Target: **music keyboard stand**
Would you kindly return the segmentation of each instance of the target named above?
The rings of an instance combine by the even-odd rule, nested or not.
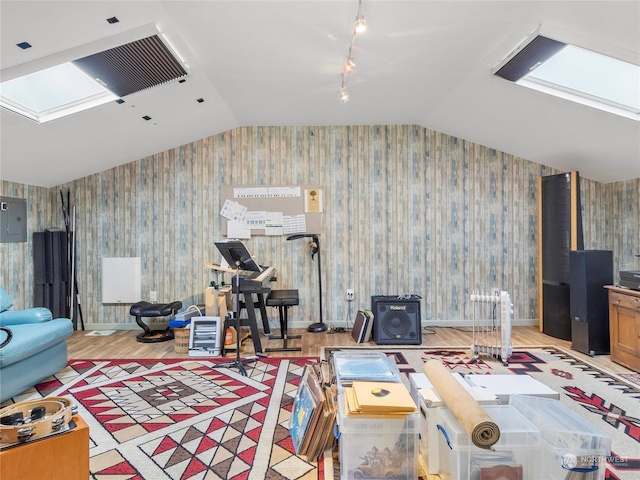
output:
[[[235,290],[235,294],[242,294],[243,301],[239,301],[237,295],[238,312],[241,312],[244,308],[247,312],[247,318],[238,318],[239,326],[248,326],[250,330],[255,352],[257,356],[261,356],[266,357],[262,349],[262,344],[260,338],[260,333],[257,326],[257,319],[256,310],[259,310],[262,319],[265,335],[270,335],[270,332],[266,310],[264,296],[270,290],[266,288],[258,291],[244,292]],[[257,299],[252,296],[255,294]],[[222,353],[224,356],[224,347]]]
[[[217,364],[213,365],[213,368],[230,368],[234,367],[238,369],[241,374],[246,377],[248,374],[244,366],[246,364],[254,362],[258,360],[257,356],[248,357],[241,360],[240,353],[241,342],[240,337],[240,328],[241,324],[240,319],[240,310],[239,293],[240,295],[239,280],[240,275],[239,272],[240,260],[236,260],[236,267],[235,275],[236,279],[236,309],[235,313],[236,321],[236,357],[234,361]],[[222,334],[226,333],[226,327],[227,323],[225,322],[225,330]],[[224,347],[222,347],[222,352],[224,352]]]

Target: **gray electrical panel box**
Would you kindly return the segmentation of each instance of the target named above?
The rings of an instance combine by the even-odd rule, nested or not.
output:
[[[27,230],[26,201],[25,199],[6,197],[0,197],[0,243],[14,243],[27,241]]]

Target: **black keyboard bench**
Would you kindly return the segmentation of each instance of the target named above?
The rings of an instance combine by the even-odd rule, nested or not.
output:
[[[281,336],[269,335],[269,340],[283,340],[283,346],[279,348],[267,348],[265,352],[290,351],[301,351],[301,347],[288,347],[288,339],[300,339],[301,335],[288,335],[288,309],[292,306],[299,305],[299,299],[298,290],[271,290],[266,300],[266,306],[277,307],[279,312],[279,316]]]

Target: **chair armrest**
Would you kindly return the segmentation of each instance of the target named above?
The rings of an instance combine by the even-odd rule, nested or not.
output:
[[[43,307],[37,307],[21,310],[8,310],[0,313],[0,325],[4,326],[13,325],[33,323],[41,323],[52,320],[52,314],[50,310]]]

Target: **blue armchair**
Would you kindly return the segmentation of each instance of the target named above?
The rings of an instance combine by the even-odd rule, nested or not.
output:
[[[10,399],[66,367],[67,361],[67,339],[73,332],[72,320],[63,318],[52,319],[52,314],[50,310],[40,307],[18,310],[10,310],[12,300],[5,290],[0,286],[0,346],[0,402]]]

